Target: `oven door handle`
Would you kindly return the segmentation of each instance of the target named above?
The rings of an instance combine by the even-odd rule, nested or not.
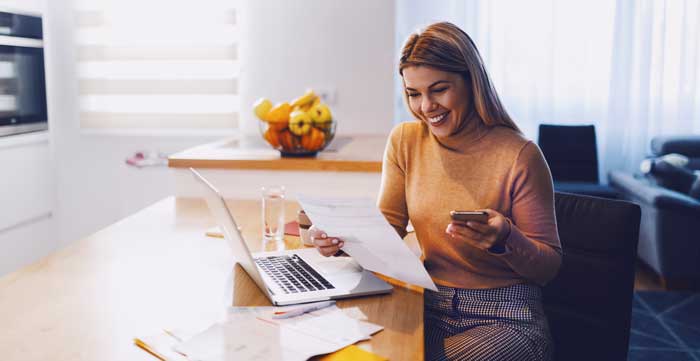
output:
[[[7,46],[32,47],[30,48],[43,48],[43,40],[21,37],[12,36],[0,35],[0,45]]]

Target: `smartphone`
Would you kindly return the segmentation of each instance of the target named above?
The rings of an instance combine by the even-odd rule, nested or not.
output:
[[[457,221],[465,222],[470,221],[474,221],[484,223],[488,223],[488,213],[484,211],[460,211],[454,210],[449,212],[452,220]]]

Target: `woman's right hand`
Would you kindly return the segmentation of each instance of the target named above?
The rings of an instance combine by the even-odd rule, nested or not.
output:
[[[325,231],[319,229],[312,225],[309,229],[309,235],[312,242],[314,246],[322,255],[327,257],[332,256],[336,254],[340,251],[344,244],[345,243],[341,239],[334,237],[328,237]]]

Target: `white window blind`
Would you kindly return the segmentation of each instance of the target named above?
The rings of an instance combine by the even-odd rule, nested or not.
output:
[[[237,26],[236,2],[231,0],[74,0],[76,15],[76,34],[81,128],[237,128],[239,104],[238,89],[238,48],[239,30]]]

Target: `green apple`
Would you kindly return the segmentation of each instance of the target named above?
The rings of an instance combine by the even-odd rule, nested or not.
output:
[[[329,126],[332,119],[332,115],[329,108],[326,104],[319,103],[313,106],[308,112],[311,116],[314,126],[325,129]]]

